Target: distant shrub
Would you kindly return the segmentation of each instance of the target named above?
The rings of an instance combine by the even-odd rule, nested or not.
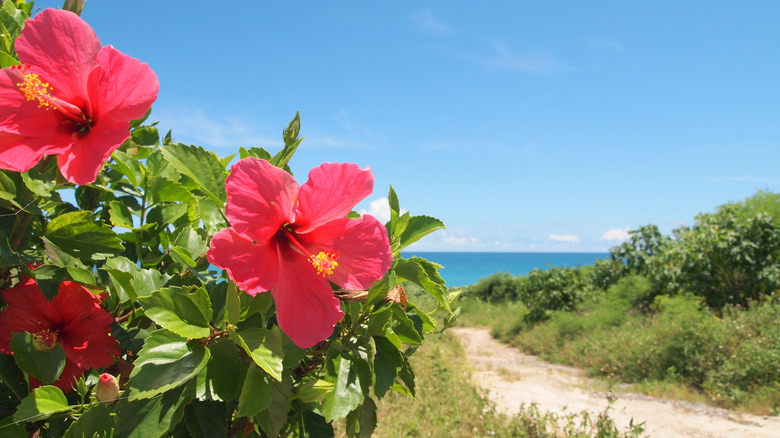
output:
[[[480,279],[476,284],[467,287],[464,291],[464,296],[472,295],[489,302],[513,301],[519,299],[523,287],[521,279],[505,272],[499,272],[488,277]]]

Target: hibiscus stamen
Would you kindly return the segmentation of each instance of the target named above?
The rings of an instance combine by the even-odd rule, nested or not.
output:
[[[27,65],[18,65],[11,68],[25,72],[22,76],[23,80],[16,84],[24,95],[27,101],[38,101],[38,107],[45,110],[56,109],[79,124],[83,128],[89,129],[92,120],[86,116],[82,110],[76,106],[64,101],[58,99],[51,94],[54,90],[52,86],[47,82],[43,82],[39,75],[34,73],[26,73]]]
[[[324,276],[333,274],[333,273],[338,264],[337,259],[339,255],[332,251],[321,251],[316,255],[310,255],[309,260],[317,270],[317,274]]]
[[[57,345],[58,341],[58,335],[57,331],[53,331],[49,329],[44,329],[32,335],[33,346],[36,350],[41,351],[49,351]]]
[[[23,74],[23,82],[18,83],[16,84],[24,94],[27,101],[38,100],[38,108],[44,108],[47,110],[51,108],[51,104],[56,98],[52,97],[50,93],[53,89],[48,82],[43,82],[37,74],[31,73]]]

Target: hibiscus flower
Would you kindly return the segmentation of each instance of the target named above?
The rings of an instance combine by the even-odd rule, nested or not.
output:
[[[91,27],[77,15],[66,10],[46,9],[27,22],[14,46],[22,64],[0,70],[0,168],[23,172],[35,166],[44,155],[56,155],[61,174],[69,181],[78,185],[94,182],[102,165],[129,136],[130,121],[141,118],[156,99],[159,85],[156,75],[147,64],[121,53],[110,45],[103,47]]]
[[[64,348],[66,361],[65,368],[59,377],[53,384],[68,393],[76,380],[86,369],[107,367],[114,362],[114,357],[121,354],[117,341],[109,335],[113,317],[100,306],[100,299],[79,284],[69,281],[61,283],[58,295],[50,302],[45,297],[33,279],[24,279],[20,283],[1,292],[7,306],[0,314],[0,352],[11,354],[10,341],[13,333],[29,332],[33,337],[33,341],[42,349],[50,349],[59,343]],[[38,387],[41,383],[31,376],[30,383],[32,388]]]
[[[376,218],[365,214],[358,219],[346,218],[353,207],[373,191],[373,176],[370,169],[347,163],[325,163],[310,172],[308,181],[300,187],[290,174],[261,159],[247,158],[234,165],[226,182],[228,200],[226,214],[231,226],[217,233],[211,241],[208,256],[210,263],[226,270],[230,278],[251,296],[270,290],[275,301],[279,326],[299,347],[308,348],[330,336],[336,323],[343,318],[339,300],[334,296],[330,282],[347,289],[367,289],[377,280],[382,278],[393,262],[386,229]]]

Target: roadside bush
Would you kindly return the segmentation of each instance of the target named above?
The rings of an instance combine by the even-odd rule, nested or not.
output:
[[[475,296],[485,301],[491,302],[512,301],[519,299],[523,286],[523,282],[520,277],[513,276],[506,272],[499,272],[488,277],[480,279],[476,284],[466,287],[464,291],[464,296]]]
[[[552,268],[547,270],[533,269],[527,276],[522,277],[523,285],[521,300],[529,309],[529,313],[523,318],[526,323],[534,323],[548,319],[554,311],[573,311],[583,298],[592,288],[586,276],[584,276],[579,268],[564,268]]]

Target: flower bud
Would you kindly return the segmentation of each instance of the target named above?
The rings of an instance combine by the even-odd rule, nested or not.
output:
[[[109,402],[113,401],[118,397],[119,391],[119,385],[117,379],[112,375],[108,373],[104,373],[100,375],[96,388],[95,395],[98,401],[103,402]]]

